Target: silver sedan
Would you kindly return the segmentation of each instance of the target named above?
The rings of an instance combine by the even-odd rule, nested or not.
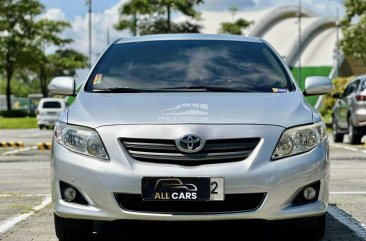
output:
[[[233,220],[244,219],[283,220],[300,223],[308,235],[321,237],[324,232],[329,190],[329,149],[325,126],[318,112],[306,102],[304,95],[318,95],[328,93],[332,87],[330,80],[324,77],[308,77],[303,95],[296,83],[290,71],[272,47],[260,39],[235,36],[194,34],[190,35],[160,35],[121,39],[112,44],[100,58],[77,95],[75,102],[61,116],[55,127],[52,156],[52,193],[55,218],[56,234],[61,241],[89,236],[93,230],[93,223],[100,221],[131,220],[177,221]],[[65,95],[75,95],[75,83],[72,77],[59,77],[52,80],[49,88],[52,92]]]

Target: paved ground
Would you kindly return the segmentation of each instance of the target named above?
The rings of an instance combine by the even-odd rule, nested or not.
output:
[[[358,151],[345,150],[338,148],[332,148],[331,153],[331,157],[332,161],[331,168],[331,202],[336,204],[340,208],[353,215],[356,219],[365,224],[366,224],[366,154]]]
[[[19,153],[13,156],[1,156],[4,150],[0,150],[0,241],[34,241],[57,240],[54,233],[52,211],[50,205],[34,213],[33,209],[43,201],[49,199],[49,161],[50,155],[49,151],[33,151]],[[366,223],[366,154],[362,146],[352,147],[346,144],[331,146],[331,194],[330,201],[342,210],[332,207],[327,217],[327,232],[323,240],[331,241],[346,240],[344,241],[366,240],[366,232],[360,223]],[[227,238],[235,240],[239,237],[256,236],[245,240],[284,240],[297,240],[298,236],[284,235],[284,226],[276,223],[254,223],[184,224],[184,229],[190,232],[182,232],[182,226],[159,224],[141,224],[131,232],[128,240],[155,239],[189,239],[194,231],[200,232],[194,238],[209,239],[217,239],[216,234],[224,232]],[[16,140],[16,138],[25,138],[28,145],[32,145],[41,139],[48,140],[52,134],[50,131],[44,131],[38,134],[36,130],[18,131],[0,132],[1,140],[5,136],[13,138],[5,140]],[[13,226],[5,232],[1,232],[1,227],[6,223],[20,217],[25,217],[30,214],[34,214]],[[96,235],[94,239],[105,240],[123,240],[119,237],[125,237],[126,233],[122,232],[108,238]],[[176,237],[166,237],[162,231],[156,232],[156,230],[167,230],[167,228],[176,232]],[[110,229],[103,227],[99,227],[99,233]],[[152,230],[144,232],[140,230]],[[355,219],[351,219],[351,214]]]
[[[1,130],[0,133],[0,141],[23,141],[27,147],[28,146],[34,145],[39,142],[49,142],[52,135],[52,130],[27,129],[11,129],[7,130]]]

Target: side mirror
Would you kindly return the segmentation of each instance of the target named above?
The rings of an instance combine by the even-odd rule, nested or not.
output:
[[[75,94],[75,88],[76,83],[74,78],[72,77],[63,76],[61,77],[57,77],[53,78],[48,86],[48,89],[51,93],[56,94],[72,96],[76,95]]]
[[[338,99],[342,98],[341,94],[337,93],[336,93],[331,96],[333,97],[331,98]]]
[[[312,77],[307,77],[305,80],[305,86],[304,95],[310,96],[311,95],[321,95],[331,93],[329,92],[333,89],[333,85],[332,82],[328,77],[318,76],[314,76]]]

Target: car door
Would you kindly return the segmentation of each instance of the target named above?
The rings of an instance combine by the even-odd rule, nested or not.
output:
[[[337,123],[340,128],[344,129],[348,128],[348,114],[350,111],[354,97],[358,88],[359,79],[355,81],[352,81],[347,87],[344,92],[341,99],[339,100],[337,108],[338,109],[337,118]]]

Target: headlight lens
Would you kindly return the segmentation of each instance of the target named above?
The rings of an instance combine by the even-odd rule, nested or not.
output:
[[[67,125],[66,123],[61,122],[57,122],[55,126],[54,133],[54,137],[59,143],[67,148],[72,151],[82,154],[102,159],[107,160],[109,159],[108,155],[106,151],[98,133],[94,130],[89,128],[71,125]]]
[[[318,145],[326,136],[326,128],[324,122],[320,122],[310,125],[297,127],[286,130],[282,135],[272,156],[273,160],[309,151]]]

